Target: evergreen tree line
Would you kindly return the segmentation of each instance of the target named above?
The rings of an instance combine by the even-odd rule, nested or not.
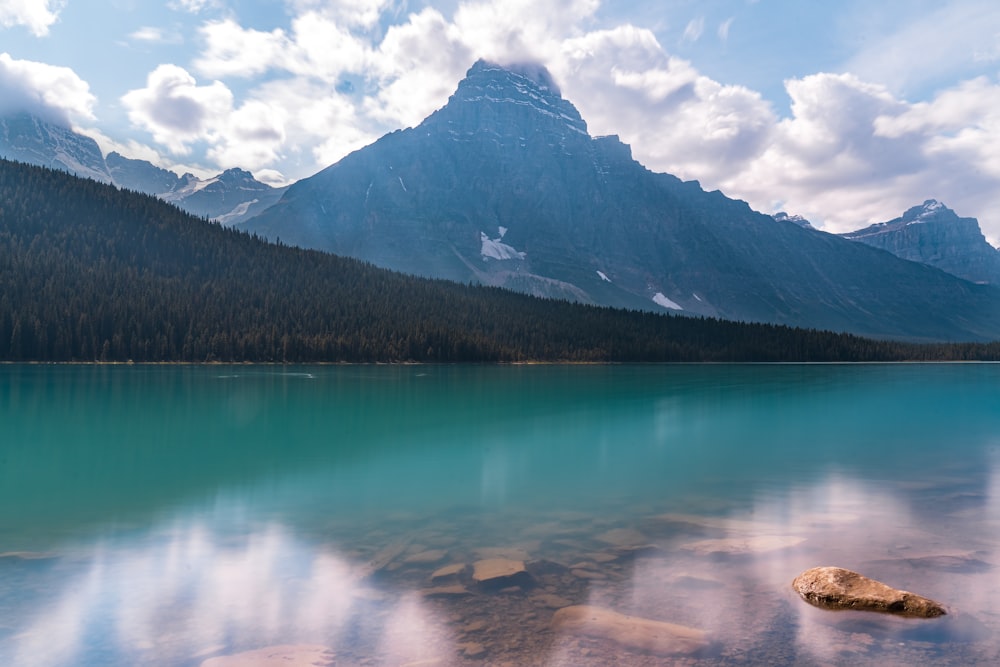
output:
[[[158,199],[48,169],[0,160],[0,361],[265,362],[508,362],[531,361],[619,362],[660,361],[838,361],[983,360],[1000,358],[1000,343],[916,345],[772,325],[750,324],[604,308],[540,299],[502,289],[466,285],[402,275],[349,259],[277,244],[194,217]]]

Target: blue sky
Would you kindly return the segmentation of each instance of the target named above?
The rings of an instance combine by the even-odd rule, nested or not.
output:
[[[891,218],[928,198],[939,198],[962,215],[977,216],[991,241],[1000,239],[1000,127],[1000,13],[989,0],[856,0],[828,3],[782,0],[675,0],[671,1],[531,0],[167,0],[0,0],[0,112],[17,106],[42,110],[95,137],[105,150],[147,159],[175,170],[207,175],[238,165],[275,184],[308,176],[388,131],[413,125],[445,102],[468,67],[480,56],[500,62],[538,60],[547,66],[596,134],[619,134],[641,163],[746,200],[757,210],[799,212],[830,231],[844,231]]]

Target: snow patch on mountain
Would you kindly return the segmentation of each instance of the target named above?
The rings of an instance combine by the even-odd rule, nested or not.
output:
[[[259,202],[258,198],[238,204],[233,210],[212,219],[224,226],[230,226],[245,216],[251,206]]]
[[[906,226],[917,224],[922,224],[928,222],[931,218],[935,217],[938,211],[947,208],[940,202],[933,199],[924,202],[916,218],[908,222]]]
[[[480,232],[481,246],[481,255],[484,261],[489,259],[504,260],[518,260],[526,258],[526,253],[517,251],[515,248],[502,242],[503,232],[497,239],[490,239],[487,234]],[[505,232],[506,228],[501,228]]]
[[[675,310],[684,310],[683,307],[667,297],[662,292],[658,292],[652,296],[652,300],[657,304],[665,308]]]

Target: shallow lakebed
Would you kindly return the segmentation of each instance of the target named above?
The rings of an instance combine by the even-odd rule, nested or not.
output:
[[[1000,652],[1000,364],[904,365],[368,366],[0,366],[0,664],[20,666],[161,665],[224,667],[241,664],[351,665],[949,665],[996,664]],[[918,619],[818,609],[800,599],[790,584],[801,571],[823,565],[841,566],[944,603],[946,617]],[[553,620],[561,609],[578,606],[686,628],[704,639],[694,647],[642,639],[664,626],[583,628]]]

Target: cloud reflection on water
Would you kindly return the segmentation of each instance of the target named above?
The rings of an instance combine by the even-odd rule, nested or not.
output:
[[[29,613],[28,628],[14,636],[14,665],[127,664],[106,656],[124,656],[143,663],[174,664],[222,652],[231,653],[273,644],[305,643],[344,646],[361,642],[386,653],[416,659],[434,659],[442,634],[429,629],[445,627],[418,595],[382,591],[365,580],[363,571],[330,548],[305,544],[279,524],[269,524],[243,536],[215,530],[200,518],[175,521],[169,526],[127,543],[101,541],[71,558],[87,564],[63,582],[56,602],[40,605]]]

